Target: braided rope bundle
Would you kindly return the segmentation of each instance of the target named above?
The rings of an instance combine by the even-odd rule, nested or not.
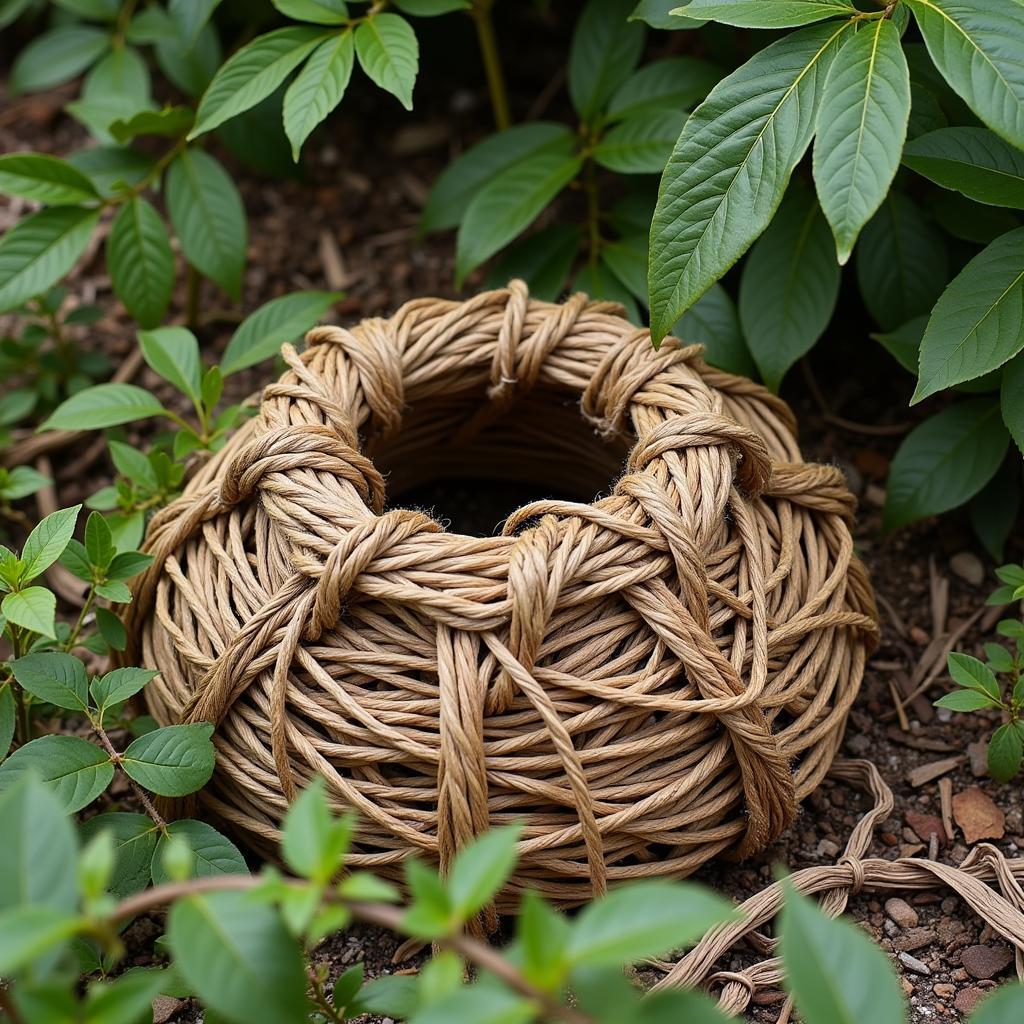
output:
[[[416,854],[446,866],[472,836],[507,822],[525,823],[517,874],[497,905],[505,911],[528,886],[563,906],[581,903],[626,877],[687,875],[716,854],[747,857],[772,842],[831,766],[877,630],[873,599],[848,529],[854,503],[837,469],[801,462],[789,408],[759,386],[705,366],[698,347],[669,340],[658,352],[617,306],[576,295],[561,305],[531,300],[521,282],[464,301],[411,300],[389,318],[313,330],[302,356],[285,346],[290,371],[264,391],[260,413],[196,474],[182,497],[154,518],[146,545],[157,558],[138,586],[129,624],[135,656],[162,672],[148,689],[151,711],[161,723],[206,720],[217,725],[218,772],[201,798],[209,810],[263,851],[273,851],[287,804],[311,777],[321,774],[336,805],[356,809],[361,820],[352,865],[397,878],[403,858]],[[384,507],[385,471],[393,494],[444,474],[511,478],[603,498],[590,503],[545,499],[516,510],[497,537],[452,534],[420,510]]]

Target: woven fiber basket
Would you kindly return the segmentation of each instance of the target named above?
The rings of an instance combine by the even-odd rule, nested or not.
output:
[[[138,584],[130,625],[135,657],[161,671],[146,692],[158,722],[215,722],[219,766],[201,804],[251,845],[269,854],[290,799],[315,775],[323,775],[336,805],[356,809],[361,820],[352,864],[395,878],[414,853],[445,866],[467,841],[490,826],[523,822],[519,868],[497,907],[508,910],[528,886],[563,906],[578,904],[626,877],[687,875],[715,855],[749,856],[774,840],[832,763],[877,630],[872,595],[848,531],[854,503],[837,469],[801,462],[789,408],[762,387],[706,366],[699,348],[671,340],[655,352],[648,333],[623,319],[621,307],[576,295],[559,305],[529,299],[523,284],[464,301],[412,300],[390,318],[313,330],[301,355],[285,346],[290,371],[264,391],[260,413],[196,474],[183,497],[155,517],[146,543],[156,562]],[[450,533],[423,511],[400,507],[403,490],[452,475],[529,481],[551,494],[604,495],[591,503],[542,499],[514,512],[498,537]]]

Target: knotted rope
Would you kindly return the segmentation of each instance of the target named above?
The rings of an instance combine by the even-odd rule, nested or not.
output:
[[[576,295],[561,306],[530,299],[522,282],[463,301],[410,301],[389,318],[313,330],[301,355],[285,346],[289,372],[264,392],[261,412],[197,473],[182,498],[154,517],[146,544],[156,561],[139,583],[129,625],[134,648],[126,654],[162,671],[147,691],[157,720],[214,722],[219,769],[201,801],[260,849],[273,852],[288,802],[313,775],[323,775],[334,803],[360,813],[358,843],[349,862],[396,878],[402,860],[417,853],[447,866],[458,850],[485,829],[516,821],[525,825],[517,873],[497,907],[509,910],[529,886],[561,906],[580,904],[623,878],[688,875],[716,854],[744,857],[766,848],[829,769],[877,631],[873,599],[848,530],[853,504],[837,469],[802,463],[787,406],[762,388],[705,366],[698,347],[670,340],[658,352],[617,306]],[[552,498],[513,513],[500,536],[479,538],[450,533],[423,511],[384,507],[385,477],[392,493],[449,473],[530,480],[561,492],[606,493],[590,504]]]

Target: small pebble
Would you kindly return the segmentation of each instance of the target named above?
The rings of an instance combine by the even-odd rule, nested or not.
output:
[[[962,964],[974,978],[985,980],[993,977],[1007,968],[1013,961],[1013,954],[1010,947],[1001,945],[997,946],[973,945],[962,951],[961,958]]]
[[[931,974],[930,968],[920,960],[906,952],[899,952],[898,957],[899,961],[909,970],[918,974],[927,976]]]
[[[933,993],[938,997],[942,999],[952,999],[956,993],[956,989],[954,985],[947,983],[936,983],[932,989]]]
[[[983,564],[979,558],[973,553],[965,551],[953,555],[949,564],[953,573],[973,586],[980,586],[984,581],[985,573]]]
[[[917,913],[907,902],[895,896],[885,902],[885,912],[894,922],[902,928],[912,928],[917,926],[919,922],[919,917]]]
[[[972,774],[976,777],[981,777],[987,775],[988,771],[987,764],[987,742],[983,741],[979,741],[968,744],[967,750]]]
[[[968,1013],[972,1012],[977,1004],[986,994],[984,990],[976,987],[959,990],[954,1001],[954,1006],[960,1013]]]

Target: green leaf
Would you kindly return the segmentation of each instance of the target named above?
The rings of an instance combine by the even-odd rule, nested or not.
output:
[[[417,1010],[414,1019],[417,1024],[449,1024],[456,1021],[471,1021],[475,1024],[526,1024],[537,1019],[536,1006],[533,1002],[507,988],[479,982],[455,991]]]
[[[875,1024],[905,1024],[906,1007],[897,981],[886,955],[862,930],[849,921],[829,919],[808,899],[787,882],[781,921],[781,950],[790,990],[802,1019],[810,1021],[827,1021],[831,1024],[857,1024],[868,1019]]]
[[[991,642],[983,645],[988,665],[994,672],[1003,673],[1012,673],[1014,669],[1014,657],[1002,644]]]
[[[33,0],[0,0],[0,29],[14,22],[28,9]]]
[[[570,50],[568,68],[568,89],[574,108],[584,122],[592,121],[601,113],[611,98],[631,75],[639,60],[643,49],[646,32],[644,25],[628,20],[634,0],[590,0],[577,20]]]
[[[924,517],[937,514],[958,506],[976,494],[993,476],[1001,463],[1010,439],[1000,419],[997,403],[979,398],[956,403],[918,425],[902,442],[892,463],[883,518],[884,530],[890,531]]]
[[[220,364],[222,373],[227,376],[278,353],[281,346],[312,328],[323,314],[343,296],[337,292],[301,291],[268,302],[246,318],[232,336]]]
[[[836,16],[849,17],[858,13],[850,0],[760,0],[690,0],[684,6],[680,5],[674,13],[740,27],[755,28],[781,28],[802,26]]]
[[[834,60],[827,77],[818,114],[818,130],[814,145],[814,176],[819,200],[835,237],[839,264],[846,264],[861,229],[880,207],[898,168],[909,119],[911,99],[908,66],[901,47],[899,31],[889,19],[879,19],[848,38]]]
[[[188,328],[174,326],[139,332],[138,339],[146,362],[151,369],[195,403],[200,402],[202,367],[198,341]]]
[[[55,0],[59,6],[83,18],[111,22],[116,20],[121,7],[120,0]]]
[[[716,283],[687,311],[671,332],[687,344],[701,344],[705,346],[704,358],[711,365],[741,376],[753,378],[756,372],[755,365],[742,333],[736,308],[730,296],[722,286]]]
[[[1024,453],[1024,355],[1017,355],[1005,368],[1003,372],[1000,398],[1003,420],[1019,449]]]
[[[555,301],[564,291],[567,278],[579,249],[582,235],[579,226],[568,224],[557,224],[541,230],[509,246],[487,274],[485,288],[499,288],[516,278],[524,280],[528,286],[531,296],[546,301]]]
[[[942,187],[957,191],[978,202],[996,206],[1024,209],[1024,154],[987,129],[969,126],[943,127],[912,140],[904,148],[903,163]]]
[[[890,191],[879,210],[862,232],[856,254],[856,273],[861,294],[870,313],[884,330],[891,330],[922,314],[929,312],[948,280],[946,243],[942,235],[911,200],[899,192]]]
[[[66,110],[82,122],[100,142],[114,141],[109,128],[116,121],[130,118],[141,111],[156,109],[151,97],[151,84],[148,66],[142,56],[134,48],[122,46],[115,49],[107,55],[91,70],[84,83],[81,98],[67,105]]]
[[[169,0],[167,7],[168,12],[177,29],[186,50],[194,46],[201,32],[222,0]]]
[[[105,830],[113,836],[116,863],[108,887],[115,896],[122,898],[145,889],[150,881],[150,866],[160,832],[148,815],[123,812],[112,812],[94,816],[79,826],[83,842],[88,842]]]
[[[6,481],[0,488],[0,493],[7,501],[14,501],[36,493],[51,482],[49,478],[28,466],[18,466],[8,471]]]
[[[680,0],[639,0],[630,16],[630,20],[642,20],[652,27],[671,31],[675,30],[692,29],[705,24],[704,20],[681,17],[674,12],[680,9]]]
[[[739,293],[739,316],[748,347],[764,381],[773,391],[777,391],[786,372],[821,337],[833,314],[839,290],[840,271],[833,257],[831,236],[824,217],[813,196],[801,187],[790,191],[768,229],[755,245],[743,269]]]
[[[28,774],[33,772],[48,784],[68,814],[84,808],[103,792],[113,779],[114,767],[105,751],[96,745],[79,737],[64,735],[47,735],[26,744],[13,753],[0,767],[0,792],[6,791],[20,782]]]
[[[57,510],[44,518],[33,528],[25,542],[22,552],[22,560],[24,564],[24,580],[35,579],[54,563],[64,551],[73,534],[81,505],[76,505],[68,508]]]
[[[23,688],[41,700],[72,711],[81,712],[88,710],[88,681],[85,667],[81,660],[69,654],[49,652],[29,654],[11,663],[11,668],[15,678]]]
[[[395,6],[407,14],[419,17],[432,17],[457,11],[468,10],[472,7],[471,0],[394,0]]]
[[[985,996],[970,1017],[970,1024],[1016,1024],[1024,1014],[1024,987],[1016,984],[1007,984]]]
[[[1000,698],[1000,689],[996,678],[991,669],[981,661],[971,656],[958,652],[948,654],[947,661],[947,666],[951,676],[960,686],[981,692],[996,700]]]
[[[0,910],[26,905],[41,906],[72,913],[78,904],[75,869],[77,846],[73,827],[61,803],[50,789],[35,774],[29,773],[18,783],[4,786],[0,801],[0,833],[5,839],[0,845]],[[2,773],[7,762],[0,767]]]
[[[971,524],[976,535],[995,561],[1003,560],[1005,546],[1016,523],[1021,503],[1021,474],[1015,458],[1011,457],[980,492],[970,501],[969,510]],[[1003,416],[1006,421],[1006,410],[1004,405]],[[1020,399],[1024,402],[1024,392]]]
[[[448,880],[449,895],[456,914],[465,921],[491,901],[510,876],[517,859],[517,845],[522,833],[521,827],[512,826],[493,830],[476,839],[458,853],[453,863]]]
[[[182,152],[169,168],[166,181],[168,214],[187,260],[200,272],[214,281],[236,300],[240,295],[242,275],[245,263],[248,234],[244,207],[237,189],[229,175],[215,158],[200,150],[190,148]]]
[[[158,111],[146,110],[140,111],[126,119],[119,119],[112,122],[109,127],[110,134],[118,142],[124,144],[139,136],[152,135],[170,137],[176,137],[187,131],[194,123],[194,115],[187,106],[169,106]]]
[[[470,272],[528,227],[564,187],[577,176],[582,166],[582,158],[545,150],[512,165],[492,178],[472,199],[459,229],[456,256],[456,282],[459,287]]]
[[[7,757],[16,729],[17,709],[10,682],[0,686],[0,764]]]
[[[0,613],[11,623],[52,639],[56,638],[55,616],[56,612],[56,600],[54,594],[44,587],[34,586],[17,592],[7,594],[0,605]]]
[[[593,149],[593,158],[601,165],[618,173],[635,174],[639,173],[656,174],[662,172],[682,128],[686,116],[682,112],[667,110],[654,110],[634,115],[613,126]]]
[[[846,24],[804,28],[771,44],[718,84],[687,121],[663,176],[651,231],[649,278],[652,338],[658,343],[688,308],[741,256],[769,223],[785,191],[792,171],[810,143],[822,84]]]
[[[210,738],[214,728],[206,722],[169,726],[147,733],[132,742],[122,756],[121,765],[129,776],[147,789],[162,796],[179,797],[192,793],[203,787],[212,775],[214,764],[214,750]]]
[[[236,846],[209,824],[191,819],[182,819],[169,824],[168,833],[171,838],[178,838],[187,842],[193,853],[192,874],[197,878],[234,874],[249,874],[248,867],[243,856]],[[152,875],[154,884],[161,884],[172,880],[163,865],[163,853],[168,841],[167,837],[161,836],[152,859]]]
[[[454,923],[451,901],[447,891],[435,870],[416,860],[406,860],[403,865],[406,879],[406,885],[412,899],[412,904],[402,918],[402,930],[412,936],[422,938],[435,938],[448,934]]]
[[[196,116],[196,124],[188,136],[190,140],[213,129],[238,114],[254,106],[273,92],[310,52],[326,38],[323,30],[310,27],[288,27],[258,37],[229,58],[217,72],[202,98]]]
[[[363,984],[365,970],[363,962],[359,962],[346,970],[338,977],[333,986],[331,997],[332,1005],[337,1009],[344,1009],[354,1003]]]
[[[651,62],[641,67],[630,76],[615,93],[608,104],[607,115],[610,120],[617,120],[656,110],[685,110],[706,96],[722,76],[722,69],[707,61],[692,57],[675,57]]]
[[[29,153],[14,153],[0,157],[0,192],[36,200],[48,205],[71,205],[98,199],[98,193],[90,180],[73,166],[65,161],[48,155]]]
[[[153,556],[136,551],[121,551],[113,560],[107,570],[108,580],[125,580],[137,575],[150,566],[153,561]]]
[[[197,97],[207,88],[221,65],[221,49],[218,35],[213,25],[208,24],[201,29],[193,45],[188,47],[173,24],[169,23],[155,38],[155,53],[157,64],[170,81],[188,96]]]
[[[65,912],[42,906],[18,906],[0,912],[0,973],[9,978],[18,971],[52,950],[61,948],[83,926],[81,921]]]
[[[346,5],[342,0],[273,0],[274,6],[285,16],[301,21],[325,25],[342,25],[346,23],[349,17]]]
[[[1024,44],[1024,8],[1018,3],[992,3],[988,0],[907,0],[923,36],[931,58],[949,84],[985,124],[1015,146],[1024,148],[1024,64],[1020,60],[1021,48]]]
[[[450,164],[436,180],[423,211],[420,228],[423,233],[438,231],[458,225],[470,203],[479,190],[501,172],[544,151],[556,151],[567,156],[572,151],[574,137],[567,125],[539,121],[515,126],[487,137],[469,149]]]
[[[133,968],[112,981],[94,982],[90,985],[85,1020],[90,1024],[136,1024],[152,1014],[152,1003],[165,989],[168,983],[168,969],[156,968]]]
[[[618,303],[623,306],[626,317],[631,323],[637,324],[641,321],[638,307],[628,286],[620,279],[612,268],[603,259],[595,263],[587,263],[580,269],[572,283],[572,291],[586,293],[590,298]]]
[[[78,207],[56,207],[41,210],[22,220],[0,238],[0,313],[16,308],[34,296],[46,291],[71,270],[86,247],[100,216],[100,210]]]
[[[730,918],[733,907],[710,891],[691,884],[644,880],[624,885],[584,908],[574,920],[568,950],[568,957],[576,967],[618,967],[692,944],[709,928]]]
[[[872,338],[880,343],[908,371],[916,375],[918,368],[920,347],[928,319],[925,315],[915,317],[894,331],[872,334]]]
[[[168,916],[167,936],[177,969],[207,1007],[233,1021],[245,1021],[251,1024],[301,1024],[307,1020],[306,973],[298,947],[288,934],[274,908],[255,902],[244,893],[227,892],[191,897],[174,904]]]
[[[95,146],[77,152],[68,156],[68,162],[89,177],[103,196],[112,196],[127,187],[135,186],[153,169],[153,160],[145,154],[131,148],[118,146]]]
[[[59,27],[39,35],[20,51],[12,67],[9,85],[11,94],[46,89],[71,79],[93,64],[110,46],[110,37],[106,31],[97,27],[73,24]]]
[[[138,386],[119,383],[105,383],[84,389],[62,403],[42,425],[40,429],[92,430],[119,425],[163,414],[165,410],[154,395]]]
[[[282,830],[281,851],[287,865],[297,874],[324,885],[340,871],[352,832],[352,821],[347,819],[335,820],[328,806],[323,778],[318,776],[305,789],[291,806],[286,814]]]
[[[114,222],[107,244],[107,265],[115,291],[131,315],[145,328],[155,327],[162,321],[170,302],[175,279],[173,254],[163,220],[153,206],[143,199],[137,197],[123,205]]]
[[[92,511],[87,520],[85,534],[85,548],[90,565],[104,572],[108,569],[117,552],[113,540],[111,532],[103,516],[98,512]]]
[[[407,110],[412,110],[412,95],[418,71],[419,55],[418,41],[412,28],[402,16],[390,13],[370,14],[355,30],[355,49],[360,65],[369,78],[382,89],[395,95]]]
[[[999,238],[971,260],[949,284],[934,307],[921,345],[920,377],[912,404],[951,385],[976,378],[1002,365],[1024,348],[1024,228],[1019,228]]]
[[[114,705],[124,702],[137,693],[159,673],[154,671],[135,667],[124,667],[112,670],[93,680],[90,688],[93,700],[101,713]]]
[[[957,690],[942,697],[934,702],[934,706],[958,712],[968,712],[986,708],[991,708],[999,706],[992,698],[983,693],[973,690]]]
[[[323,43],[314,51],[303,69],[285,93],[283,109],[283,121],[286,133],[291,142],[293,159],[297,162],[302,145],[316,126],[339,104],[349,83],[354,62],[354,48],[353,31],[347,30]]]

